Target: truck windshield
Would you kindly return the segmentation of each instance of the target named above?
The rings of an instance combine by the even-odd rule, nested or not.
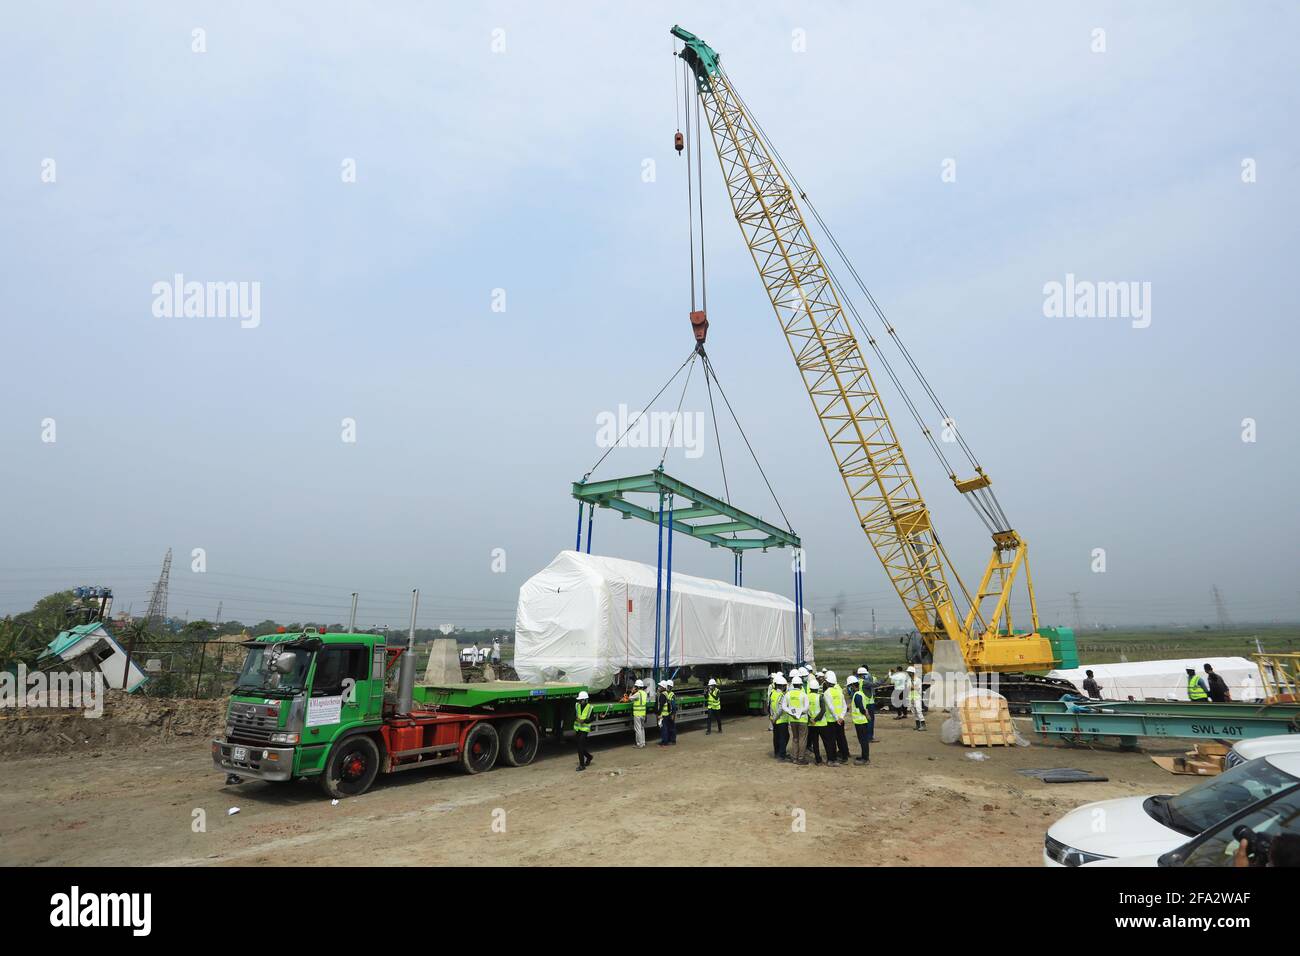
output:
[[[295,648],[277,644],[250,648],[235,686],[236,692],[256,692],[272,696],[293,695],[303,690],[309,669],[312,656],[311,652],[301,647]]]
[[[1278,769],[1269,762],[1268,758],[1257,758],[1223,773],[1178,795],[1161,801],[1166,823],[1175,829],[1190,835],[1198,834],[1256,802],[1300,783],[1297,778]]]

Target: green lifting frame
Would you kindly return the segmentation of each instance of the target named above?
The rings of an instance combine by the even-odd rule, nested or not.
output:
[[[619,511],[626,518],[637,518],[656,525],[660,524],[659,500],[661,496],[674,496],[686,499],[690,505],[672,509],[672,530],[706,542],[712,547],[724,547],[737,554],[750,550],[788,547],[801,549],[801,538],[792,532],[785,531],[656,469],[648,474],[597,481],[572,483],[572,494],[580,503]],[[628,498],[634,495],[651,495],[649,506]]]

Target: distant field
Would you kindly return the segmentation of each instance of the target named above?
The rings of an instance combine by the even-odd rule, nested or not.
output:
[[[1256,652],[1256,637],[1266,652],[1300,653],[1300,625],[1241,627],[1227,630],[1153,629],[1083,631],[1076,634],[1081,664],[1113,663],[1126,659],[1130,661],[1223,656],[1249,656]],[[874,640],[839,640],[819,638],[815,642],[815,658],[819,666],[842,671],[850,666],[854,670],[864,662],[875,674],[902,661],[902,647],[894,637]]]

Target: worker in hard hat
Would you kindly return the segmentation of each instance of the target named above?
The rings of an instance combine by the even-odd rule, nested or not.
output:
[[[645,720],[647,712],[648,698],[644,680],[636,679],[634,686],[634,690],[631,696],[632,710],[632,719],[635,738],[635,747],[640,748],[645,748]]]
[[[828,762],[832,762],[847,765],[849,757],[845,726],[848,716],[848,702],[843,689],[839,686],[836,673],[828,669],[825,673],[823,694],[827,722],[823,735],[826,745]]]
[[[790,716],[784,711],[784,706],[787,689],[787,681],[783,674],[778,673],[773,676],[773,684],[768,696],[768,714],[772,724],[774,757],[780,760],[788,760],[787,749],[790,737]]]
[[[899,664],[890,675],[890,680],[893,687],[890,703],[895,713],[895,720],[901,720],[905,717],[908,705],[907,694],[907,680],[906,665]]]
[[[790,757],[796,765],[807,765],[805,750],[807,744],[808,728],[808,699],[803,686],[803,678],[797,674],[790,680],[790,688],[784,697],[782,705],[783,713],[787,715],[792,751]]]
[[[667,725],[667,746],[673,746],[677,744],[676,723],[676,718],[678,711],[678,706],[675,698],[674,681],[670,678],[664,681],[664,695],[668,718]]]
[[[593,759],[593,755],[587,750],[587,741],[591,726],[592,711],[593,707],[590,702],[588,691],[579,691],[575,706],[575,715],[573,725],[578,751],[578,762],[577,771],[584,771]]]
[[[716,720],[718,732],[722,733],[720,688],[716,679],[710,677],[706,690],[706,736],[711,734],[713,724]]]
[[[878,708],[876,699],[877,685],[867,666],[865,664],[857,669],[857,674],[859,689],[862,693],[867,704],[870,716],[869,727],[869,738],[872,743],[877,742],[875,737],[876,727],[876,716]]]
[[[906,669],[907,682],[906,687],[908,704],[912,712],[916,730],[925,730],[925,720],[922,696],[923,682],[915,667],[910,665]]]
[[[849,709],[862,756],[853,759],[855,763],[863,765],[870,763],[870,735],[873,719],[862,683],[857,675],[851,675],[846,682],[849,698]]]
[[[659,680],[657,684],[657,694],[656,705],[658,725],[660,733],[659,747],[664,747],[668,745],[669,733],[669,726],[671,718],[670,711],[670,701],[667,694],[667,685],[665,680]]]
[[[810,676],[807,680],[807,689],[809,716],[808,721],[808,747],[813,755],[815,765],[819,766],[823,764],[821,745],[823,738],[823,732],[827,725],[827,717],[820,682],[816,676]]]

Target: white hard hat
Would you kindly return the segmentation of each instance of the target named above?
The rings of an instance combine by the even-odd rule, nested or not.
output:
[[[858,668],[856,673],[860,675],[868,673],[868,669],[864,666]]]
[[[781,674],[777,674],[774,678],[774,683],[779,685],[783,685],[787,683],[786,678]]]
[[[798,668],[793,668],[789,673],[790,678],[801,676],[801,670]]]
[[[803,682],[802,678],[796,674],[791,680],[791,684],[797,686],[801,686]]]
[[[664,680],[660,680],[656,683],[658,687],[666,687],[668,683]]]
[[[578,701],[585,700],[589,699],[589,694],[585,691],[581,691],[577,696]]]
[[[858,683],[858,679],[856,675],[851,675],[847,678],[846,685],[853,685]]]
[[[808,685],[810,689],[820,689],[820,683],[816,676],[811,676],[808,680]]]
[[[665,679],[665,685],[670,688],[674,686],[674,683],[672,679]]]
[[[643,679],[637,679],[634,686],[641,688],[645,686]]]
[[[913,674],[915,673],[915,668],[912,666],[908,666],[906,669],[906,673]]]
[[[798,669],[801,676],[806,676],[810,673],[807,667],[802,666],[798,668]]]
[[[834,671],[827,670],[825,673],[825,678],[828,683],[836,683],[837,679],[836,675]]]
[[[718,684],[717,683],[716,679],[710,678],[708,682],[708,686],[715,686]]]
[[[774,680],[779,677],[785,676],[779,671],[776,672],[773,672],[769,675],[770,679]]]

